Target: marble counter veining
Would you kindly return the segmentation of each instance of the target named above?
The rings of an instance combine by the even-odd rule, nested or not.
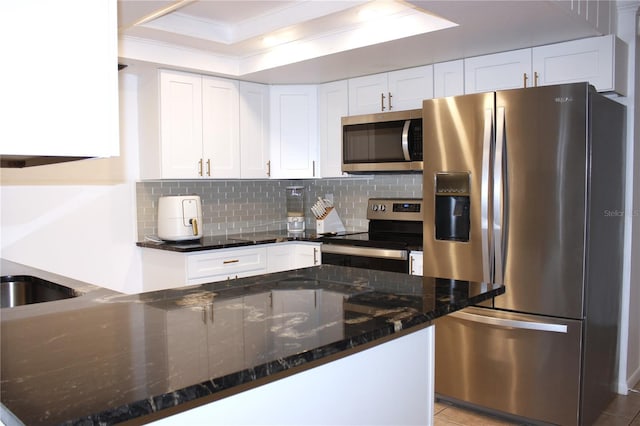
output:
[[[203,285],[132,295],[103,291],[88,292],[74,310],[72,300],[0,310],[1,363],[0,388],[2,405],[26,425],[66,424],[70,425],[113,424],[125,421],[144,422],[154,416],[161,416],[215,400],[322,363],[411,330],[427,326],[435,318],[504,293],[504,286],[464,282],[353,268],[325,265],[316,267]]]

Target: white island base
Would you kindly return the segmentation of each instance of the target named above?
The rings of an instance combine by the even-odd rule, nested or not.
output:
[[[434,338],[435,326],[432,325],[365,350],[258,387],[231,396],[151,423],[157,426],[180,425],[349,425],[371,426],[376,425],[432,425],[434,412]]]

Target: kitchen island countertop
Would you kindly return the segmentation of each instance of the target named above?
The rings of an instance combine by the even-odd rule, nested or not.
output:
[[[213,401],[328,362],[428,326],[436,318],[503,293],[504,286],[421,277],[396,273],[324,265],[315,267],[222,282],[134,295],[126,295],[90,286],[83,287],[85,295],[72,299],[0,310],[1,358],[1,401],[4,422],[13,415],[25,424],[111,424],[127,421],[142,423]],[[56,276],[4,261],[2,273],[27,273],[52,280]]]

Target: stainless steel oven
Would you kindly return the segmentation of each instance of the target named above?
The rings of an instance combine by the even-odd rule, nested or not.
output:
[[[368,200],[367,215],[369,222],[367,232],[355,233],[346,233],[341,235],[323,237],[322,264],[329,264],[387,271],[409,273],[409,254],[411,250],[418,250],[422,248],[423,215],[421,199],[401,199],[373,198]]]

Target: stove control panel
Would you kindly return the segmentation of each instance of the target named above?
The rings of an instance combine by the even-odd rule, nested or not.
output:
[[[394,220],[417,221],[423,221],[422,199],[379,198],[372,198],[368,200],[367,219],[372,220]]]

